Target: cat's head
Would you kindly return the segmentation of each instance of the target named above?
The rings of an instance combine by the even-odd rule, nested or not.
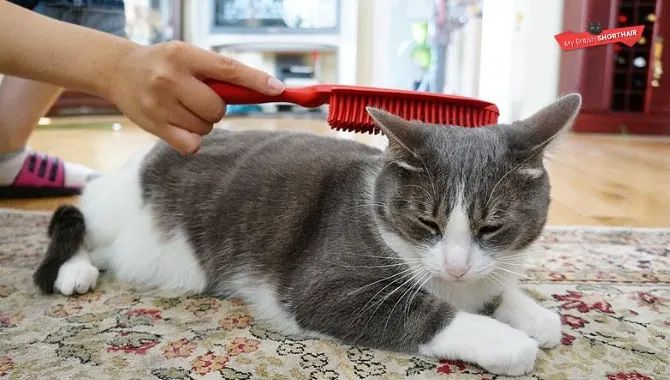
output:
[[[389,145],[384,155],[383,166],[375,179],[373,197],[376,224],[386,244],[407,261],[442,281],[466,283],[516,269],[522,250],[538,237],[545,223],[550,199],[550,184],[543,162],[546,149],[555,138],[570,127],[581,105],[581,97],[575,93],[564,97],[528,118],[511,124],[472,128],[429,125],[402,119],[385,111],[369,108],[369,113],[388,137]]]

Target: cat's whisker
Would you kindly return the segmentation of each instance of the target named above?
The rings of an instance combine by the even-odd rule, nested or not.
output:
[[[398,277],[392,282],[395,282],[399,280],[401,281],[405,279],[414,277],[418,272],[422,270],[421,266],[414,264],[416,265],[409,265],[408,268],[402,271],[403,275],[399,277]],[[380,291],[371,298],[373,298],[377,296],[377,295],[382,292]],[[386,287],[385,287],[381,290],[383,291]]]
[[[526,261],[527,257],[526,255],[518,255],[520,256],[508,257],[504,257],[496,258],[495,261],[502,262],[519,263],[523,263]]]
[[[506,271],[522,273],[525,271],[525,266],[521,265],[513,265],[502,263],[498,263],[497,267],[495,268],[501,269],[501,268],[506,270]]]
[[[491,279],[489,280],[497,282],[500,285],[504,285],[492,271],[486,278]]]
[[[375,309],[370,316],[374,316],[381,306],[396,292],[412,281],[415,281],[416,275],[416,273],[414,273],[410,276],[411,277],[395,288],[393,291],[389,292],[378,302],[375,304],[377,305]],[[402,299],[402,295],[399,299],[399,300]],[[385,324],[385,328],[386,330],[386,326]],[[394,307],[395,309],[395,304]],[[388,319],[387,322],[388,324]]]
[[[525,260],[521,258],[517,258],[519,259],[496,259],[496,262],[502,263],[507,265],[520,266],[524,265],[525,264]]]
[[[372,319],[379,308],[385,301],[389,297],[396,291],[406,283],[411,280],[414,275],[414,272],[412,272],[395,279],[384,287],[369,299],[367,303],[363,307],[357,315],[356,319],[359,319],[367,308],[371,301],[381,293],[387,288],[398,281],[402,281],[408,277],[411,279],[406,281],[392,290],[387,293],[382,299],[377,301],[373,303],[370,307],[377,305],[375,309],[371,314],[366,324]]]
[[[520,255],[501,257],[496,259],[496,260],[505,261],[522,261],[526,259],[527,258],[525,254],[518,254]]]
[[[504,268],[500,266],[496,269],[501,270],[519,277],[520,278],[526,278],[526,276],[517,272]]]
[[[515,263],[501,262],[497,262],[496,268],[497,267],[502,267],[514,270],[523,271],[526,266],[522,263],[517,264]]]
[[[393,256],[385,256],[365,255],[360,255],[356,254],[351,256],[358,257],[377,258],[393,260],[400,260],[410,262],[420,262],[423,260],[420,258],[408,258]]]
[[[498,283],[503,290],[505,290],[509,289],[509,288],[508,284],[501,280],[495,277],[492,277],[493,280]]]
[[[502,265],[507,267],[514,268],[522,269],[525,267],[525,263],[521,262],[511,262],[499,261],[498,263]]]
[[[359,320],[363,315],[363,314],[368,308],[373,306],[377,304],[377,301],[373,302],[374,299],[386,289],[390,286],[394,284],[398,281],[402,281],[412,274],[410,273],[399,277],[394,279],[383,287],[372,296],[368,300],[364,306],[362,307],[354,318],[355,320]],[[374,312],[371,316],[371,319],[374,314]]]
[[[471,275],[475,277],[487,272],[488,271],[494,267],[491,265],[489,265],[479,270],[472,272]]]
[[[423,274],[428,270],[422,267],[410,280],[414,282],[414,284],[408,287],[401,295],[392,308],[387,319],[384,327],[383,334],[386,332],[389,322],[397,305],[401,302],[406,295],[410,293],[414,287],[418,283],[420,275],[422,279]]]
[[[405,315],[404,319],[406,324],[408,314],[409,316],[409,311],[414,300],[417,296],[418,294],[425,285],[426,283],[432,279],[432,273],[428,270],[424,275],[419,281],[415,291],[414,292],[407,304],[405,308]]]
[[[375,281],[368,284],[362,286],[354,290],[347,294],[347,296],[350,296],[365,288],[373,285],[383,281],[389,280],[395,277],[405,274],[413,269],[411,267],[401,271],[384,278]]]
[[[500,277],[495,271],[490,273],[490,278],[497,282],[499,284],[504,288],[502,289],[508,290],[510,285],[510,284],[504,281],[502,277]]]
[[[505,284],[506,288],[509,288],[515,285],[516,283],[516,278],[511,277],[503,273],[499,272],[497,274]]]
[[[419,289],[421,283],[426,276],[430,276],[430,272],[429,270],[425,270],[421,276],[416,280],[415,284],[410,287],[410,296],[408,299],[408,304],[407,302],[403,314],[406,322],[406,313],[407,313],[413,299],[413,295],[412,293],[414,289]]]
[[[350,268],[384,268],[393,267],[404,266],[408,266],[408,264],[404,262],[382,265],[347,265],[333,262],[329,261],[325,261],[326,263],[337,266],[341,267]]]
[[[487,275],[488,276],[483,277],[483,280],[486,282],[490,282],[492,286],[495,286],[495,283],[494,283],[492,278],[491,277]]]
[[[527,252],[525,251],[520,251],[512,254],[508,254],[504,256],[500,257],[500,258],[504,258],[521,257],[527,257]]]

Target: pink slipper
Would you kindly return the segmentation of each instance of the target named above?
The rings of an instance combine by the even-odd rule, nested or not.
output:
[[[66,185],[65,170],[66,164],[57,158],[32,152],[27,152],[23,164],[11,185],[7,186],[0,186],[0,198],[16,198],[37,197],[56,196],[80,194],[85,182],[75,185]]]

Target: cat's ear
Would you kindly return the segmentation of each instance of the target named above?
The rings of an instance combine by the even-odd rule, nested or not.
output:
[[[553,142],[565,132],[569,131],[578,113],[581,106],[581,96],[575,93],[564,96],[555,102],[545,107],[526,119],[514,123],[510,126],[512,134],[507,135],[511,138],[510,145],[517,149],[530,152],[539,150],[543,150]]]
[[[389,159],[400,166],[408,170],[421,171],[422,166],[420,159],[415,152],[417,147],[421,140],[421,134],[414,122],[408,121],[400,117],[381,109],[370,107],[365,107],[368,113],[390,141],[386,152]]]
[[[526,119],[515,122],[510,126],[506,130],[510,147],[516,154],[521,164],[518,168],[518,173],[526,177],[535,179],[543,176],[545,172],[543,160],[548,148],[555,146],[561,135],[569,131],[579,111],[581,104],[581,96],[577,94],[570,94],[547,106]]]

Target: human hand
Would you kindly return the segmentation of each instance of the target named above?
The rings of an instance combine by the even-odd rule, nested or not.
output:
[[[210,88],[201,81],[207,77],[240,85],[268,95],[277,95],[285,89],[283,83],[268,74],[245,65],[233,59],[180,42],[171,41],[151,46],[136,46],[122,54],[112,67],[109,78],[100,79],[101,93],[115,103],[122,112],[131,120],[147,131],[159,137],[183,154],[195,153],[199,148],[203,138],[225,114],[225,105],[222,99]]]

